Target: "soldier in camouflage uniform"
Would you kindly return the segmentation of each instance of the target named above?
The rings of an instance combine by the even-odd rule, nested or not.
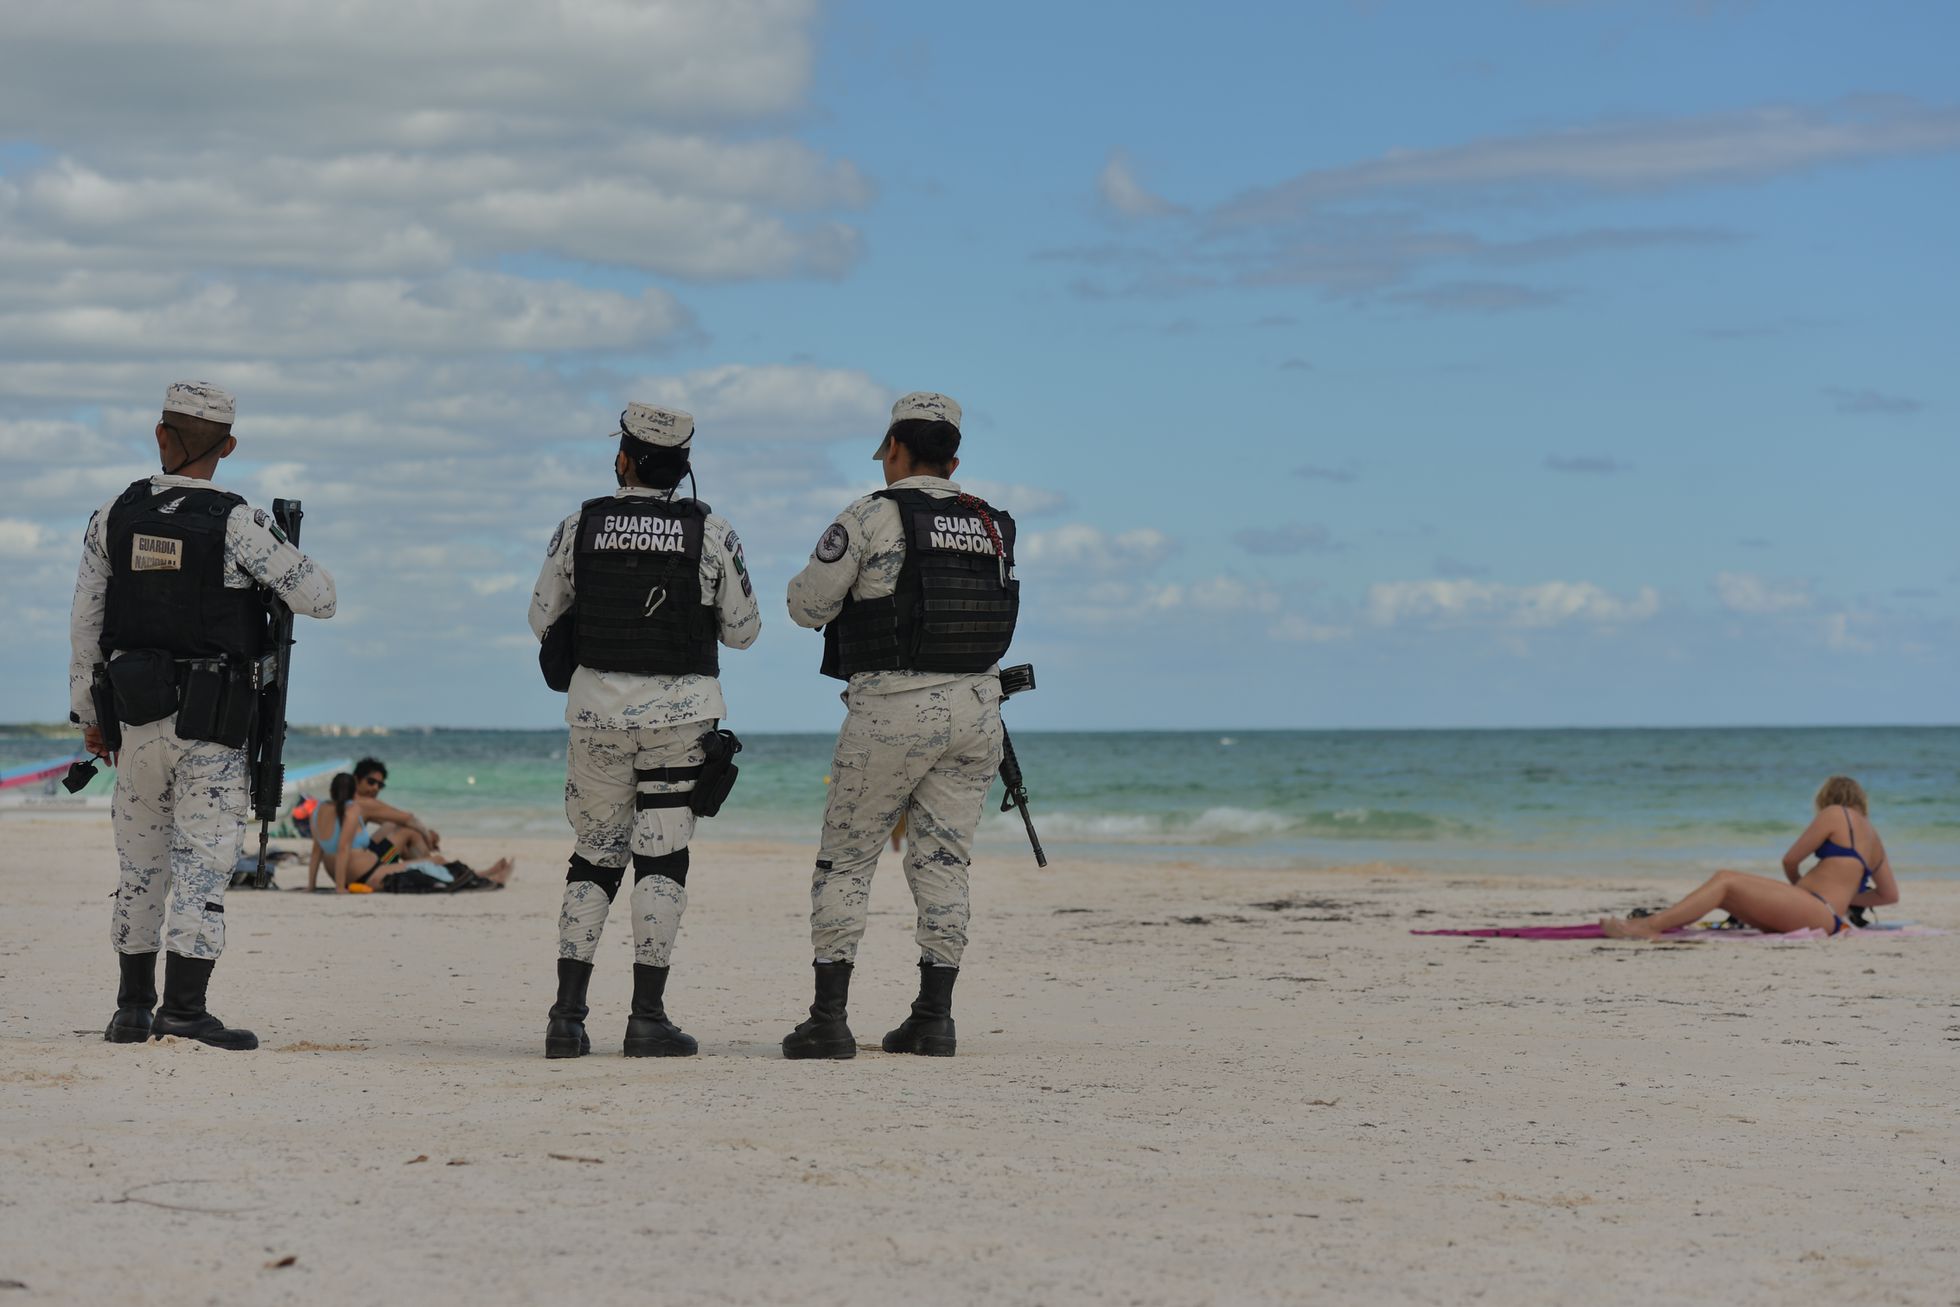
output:
[[[546,1057],[576,1057],[588,1052],[586,993],[600,936],[630,859],[633,868],[634,996],[623,1049],[627,1056],[689,1056],[699,1047],[664,1012],[664,991],[682,914],[695,816],[687,804],[705,757],[699,741],[727,713],[719,683],[716,643],[744,650],[759,636],[759,612],[739,540],[728,522],[695,500],[676,497],[678,484],[688,475],[693,418],[684,412],[635,403],[622,414],[615,494],[589,501],[557,527],[532,598],[529,622],[548,650],[564,643],[569,664],[566,811],[576,839],[559,920],[559,990],[547,1026]]]
[[[826,628],[825,673],[849,680],[847,717],[839,736],[812,889],[812,932],[816,997],[810,1017],[782,1042],[788,1058],[849,1058],[857,1049],[846,1020],[849,981],[865,923],[871,880],[885,838],[906,821],[905,873],[916,904],[921,986],[910,1016],[883,1039],[884,1050],[950,1057],[956,1049],[950,997],[967,940],[970,851],[987,791],[1002,758],[998,659],[1007,649],[1018,613],[1013,520],[948,480],[958,465],[960,407],[944,395],[920,392],[901,397],[875,457],[883,466],[888,489],[853,502],[824,532],[808,564],[788,586],[789,615],[800,626]]]
[[[336,596],[332,576],[288,542],[267,514],[209,484],[217,463],[235,449],[233,396],[204,382],[171,384],[155,434],[164,473],[137,482],[90,518],[71,613],[71,719],[82,727],[89,752],[105,755],[104,727],[91,691],[96,664],[137,656],[122,667],[130,688],[115,709],[147,720],[122,723],[112,818],[121,871],[110,935],[122,969],[116,1011],[105,1037],[121,1044],[174,1034],[232,1050],[257,1047],[251,1031],[225,1028],[205,1007],[208,981],[225,942],[223,898],[239,854],[248,808],[248,755],[235,738],[194,738],[201,728],[177,713],[190,668],[222,659],[231,672],[226,695],[251,693],[248,669],[262,648],[266,623],[263,591],[278,596],[296,613],[323,619],[334,615]],[[164,993],[155,1015],[157,953],[167,947]]]

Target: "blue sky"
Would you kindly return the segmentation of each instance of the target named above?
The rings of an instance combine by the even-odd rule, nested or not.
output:
[[[609,483],[607,429],[628,398],[678,403],[697,414],[701,492],[741,530],[765,598],[763,640],[725,663],[738,725],[824,730],[839,711],[780,595],[830,515],[869,484],[884,405],[915,387],[955,394],[968,412],[964,474],[1022,516],[1028,609],[1019,651],[1042,671],[1027,723],[1053,728],[1942,722],[1960,721],[1954,358],[1960,106],[1950,70],[1960,14],[1945,4],[1512,3],[1151,6],[565,3],[550,24],[520,0],[484,0],[465,30],[431,6],[26,1],[0,60],[0,392],[0,583],[17,618],[0,636],[0,720],[59,717],[73,559],[86,513],[143,470],[156,397],[174,376],[204,376],[239,392],[242,452],[225,477],[253,497],[304,496],[309,544],[341,581],[343,615],[305,631],[295,717],[346,722],[549,725],[560,709],[532,665],[523,604],[553,522]]]

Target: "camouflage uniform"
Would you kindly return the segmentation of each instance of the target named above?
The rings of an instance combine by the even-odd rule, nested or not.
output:
[[[925,960],[940,966],[958,966],[966,943],[969,914],[968,871],[973,837],[1002,754],[998,674],[886,671],[854,675],[846,695],[848,714],[838,739],[812,890],[812,943],[818,960],[853,962],[864,929],[871,881],[884,842],[902,817],[908,820],[905,871],[917,910],[916,937]],[[838,616],[847,597],[863,601],[893,594],[905,556],[900,511],[892,501],[869,495],[854,502],[828,527],[809,563],[790,583],[787,602],[792,620],[804,627],[821,627]],[[895,482],[891,489],[918,489],[950,499],[960,488],[948,479],[918,475]]]
[[[215,960],[224,946],[223,899],[238,855],[248,811],[247,759],[245,750],[177,738],[174,715],[155,722],[124,728],[112,814],[121,872],[112,919],[112,943],[123,954],[155,953],[161,945],[182,956]],[[325,619],[335,612],[335,585],[329,573],[283,538],[264,511],[240,504],[227,517],[224,548],[224,585],[229,589],[265,588],[278,595],[296,614]],[[105,535],[113,501],[90,518],[71,616],[71,718],[85,728],[99,726],[90,690],[104,619],[111,567]],[[157,494],[176,488],[209,488],[209,481],[160,474],[149,479]]]
[[[703,760],[697,741],[712,722],[727,715],[718,679],[708,675],[645,675],[580,667],[572,675],[565,718],[570,729],[565,808],[576,839],[576,855],[599,868],[623,871],[630,860],[664,856],[687,848],[696,818],[685,806],[635,810],[635,789],[649,793],[686,791],[693,782],[634,784],[634,769],[695,766]],[[721,644],[737,649],[749,648],[759,634],[761,619],[739,540],[727,520],[710,513],[705,522],[700,573],[702,600],[716,604]],[[637,878],[631,895],[637,963],[667,967],[687,899],[684,885],[660,874]],[[574,561],[579,515],[574,513],[558,526],[532,598],[529,623],[540,639],[574,604]],[[569,880],[558,920],[560,958],[592,962],[612,899],[603,886],[589,880]],[[672,499],[675,492],[636,487],[619,488],[615,497]]]

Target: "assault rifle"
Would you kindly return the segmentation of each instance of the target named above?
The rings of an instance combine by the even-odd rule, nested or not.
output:
[[[1032,821],[1028,806],[1029,800],[1023,773],[1010,736],[1003,722],[1002,731],[1003,752],[999,770],[1004,789],[1001,813],[1017,809],[1024,824],[1038,867],[1047,867],[1046,856]],[[1002,669],[1000,676],[1003,702],[1014,694],[1036,689],[1034,670],[1030,663]]]
[[[258,660],[255,677],[258,695],[257,718],[249,747],[252,782],[252,816],[261,823],[257,865],[251,882],[255,888],[265,889],[271,884],[268,851],[271,823],[278,818],[283,795],[285,774],[283,759],[292,647],[294,643],[294,614],[283,601],[268,593],[268,647]],[[272,514],[277,527],[290,544],[298,545],[303,512],[299,500],[274,499]]]

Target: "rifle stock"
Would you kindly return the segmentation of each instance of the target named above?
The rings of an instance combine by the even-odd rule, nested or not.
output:
[[[260,656],[257,672],[259,693],[258,714],[251,751],[253,816],[261,825],[254,883],[261,889],[271,882],[267,861],[271,823],[277,818],[283,794],[285,774],[283,759],[292,646],[294,642],[294,613],[281,599],[269,595],[267,601],[269,616],[267,651]],[[273,518],[288,541],[297,548],[303,512],[298,500],[276,499],[273,506]]]

